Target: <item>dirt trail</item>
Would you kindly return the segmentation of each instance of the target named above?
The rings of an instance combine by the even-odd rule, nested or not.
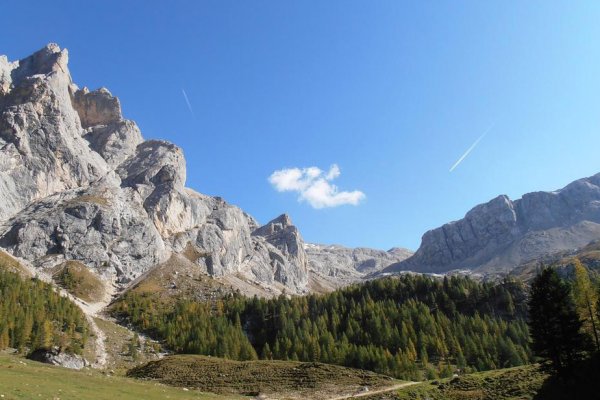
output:
[[[92,368],[104,368],[108,360],[108,354],[105,343],[106,339],[106,336],[96,323],[93,317],[102,318],[102,317],[99,313],[110,303],[114,289],[112,285],[106,292],[103,300],[96,303],[89,304],[81,300],[62,289],[60,289],[62,293],[68,297],[80,307],[83,311],[90,327],[96,337],[95,345],[96,353],[96,359],[92,364]]]
[[[366,397],[370,396],[389,392],[420,383],[421,382],[405,382],[403,383],[397,384],[389,387],[376,390],[362,392],[353,394],[345,395],[333,398],[327,400],[341,400],[357,398]]]

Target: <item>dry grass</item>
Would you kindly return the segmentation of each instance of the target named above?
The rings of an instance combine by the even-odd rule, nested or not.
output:
[[[208,256],[209,254],[204,252],[200,252],[193,244],[189,243],[188,243],[182,254],[185,257],[190,261],[194,263],[200,258],[203,258]]]
[[[157,360],[159,357],[158,353],[161,348],[157,342],[141,337],[136,359],[133,358],[129,351],[129,346],[135,333],[126,328],[111,321],[99,318],[94,318],[98,328],[102,330],[105,335],[105,348],[108,354],[106,368],[118,375],[125,375],[127,370],[153,360]]]
[[[367,387],[371,390],[388,387],[399,382],[389,377],[367,371],[326,364],[283,361],[233,361],[213,357],[186,355],[179,355],[165,358],[131,370],[128,376],[161,382],[169,385],[199,389],[203,391],[225,394],[248,395],[263,395],[269,398],[286,399],[323,399],[360,392],[363,387]]]
[[[19,274],[20,276],[28,278],[32,276],[29,270],[22,265],[14,258],[6,252],[0,250],[0,266],[9,271]]]
[[[82,195],[80,196],[75,198],[69,201],[69,204],[90,203],[96,204],[97,205],[106,207],[109,206],[109,201],[105,198],[99,196],[91,195]]]
[[[156,295],[161,302],[170,303],[177,299],[186,298],[201,301],[214,301],[223,297],[233,292],[231,288],[208,275],[186,257],[181,255],[174,254],[167,262],[159,265],[149,272],[133,285],[130,291],[138,293],[150,293]]]
[[[105,294],[106,288],[104,282],[88,268],[83,264],[77,261],[67,261],[56,268],[53,277],[56,283],[68,291],[73,295],[87,302],[98,302],[102,300]]]

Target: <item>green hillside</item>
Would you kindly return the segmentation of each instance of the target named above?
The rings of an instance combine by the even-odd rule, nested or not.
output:
[[[529,337],[525,316],[525,287],[514,280],[497,284],[481,283],[462,277],[453,277],[442,280],[421,276],[404,275],[400,277],[377,280],[339,290],[329,294],[273,299],[251,299],[235,295],[214,304],[182,299],[174,304],[162,301],[158,294],[129,292],[112,307],[113,314],[166,343],[168,347],[180,353],[201,354],[240,360],[250,360],[258,358],[304,361],[317,361],[370,370],[403,379],[414,380],[452,375],[457,367],[464,372],[515,366],[530,362],[532,358],[528,347]]]
[[[133,369],[129,372],[128,376],[165,383],[174,386],[199,388],[200,390],[226,394],[237,394],[253,396],[262,395],[268,398],[305,399],[323,399],[334,398],[343,394],[353,394],[367,389],[371,391],[388,388],[401,383],[392,378],[367,371],[319,363],[306,363],[287,361],[234,361],[211,357],[191,355],[178,355],[164,358]]]
[[[22,352],[57,346],[66,351],[74,353],[81,353],[89,335],[87,322],[83,313],[73,302],[57,293],[51,285],[34,278],[26,278],[0,265],[0,350],[7,348],[15,348]]]
[[[533,399],[542,386],[548,375],[540,370],[537,365],[530,365],[520,367],[475,373],[454,378],[430,381],[402,389],[395,393],[389,394],[386,398],[398,400],[461,400],[465,399],[476,400],[517,400]]]
[[[76,371],[47,365],[8,355],[0,355],[0,394],[3,400],[30,399],[59,400],[155,400],[164,399],[181,400],[204,399],[217,399],[226,398],[215,395],[202,393],[193,390],[185,391],[181,388],[173,388],[165,385],[112,376],[91,370]]]

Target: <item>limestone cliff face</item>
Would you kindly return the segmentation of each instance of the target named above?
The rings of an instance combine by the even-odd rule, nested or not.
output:
[[[422,272],[442,272],[454,269],[473,269],[483,272],[505,272],[523,263],[560,251],[579,248],[600,237],[600,174],[591,177],[578,180],[558,191],[530,193],[515,201],[511,201],[507,196],[499,196],[488,203],[476,206],[461,220],[449,223],[424,234],[420,248],[411,258],[391,266],[384,271],[412,270]]]
[[[278,282],[293,292],[305,292],[307,283],[306,259],[297,229],[297,244],[292,240],[284,246],[274,236],[266,237],[252,233],[259,226],[252,217],[221,199],[203,195],[185,187],[186,169],[183,151],[171,143],[153,140],[145,141],[135,122],[123,118],[119,101],[105,88],[93,91],[78,88],[72,81],[68,68],[68,53],[53,43],[27,58],[10,63],[5,56],[0,56],[0,247],[40,268],[51,268],[67,259],[79,260],[110,282],[126,284],[176,253],[185,254],[195,262],[200,270],[215,276],[237,274],[266,283]],[[296,230],[288,225],[286,232]]]
[[[89,148],[88,142],[82,137],[83,131],[78,113],[72,108],[71,97],[75,90],[67,67],[68,53],[54,45],[50,45],[30,56],[17,62],[9,63],[4,56],[0,61],[0,144],[0,221],[13,216],[31,202],[70,189],[87,186],[106,174],[108,170],[106,163],[100,155]]]
[[[325,275],[332,277],[345,278],[343,277],[354,278],[361,277],[378,272],[390,265],[404,260],[413,254],[410,250],[399,248],[393,248],[387,251],[368,248],[349,248],[337,245],[328,245],[306,244],[305,247],[311,269]]]
[[[253,231],[253,237],[263,239],[263,242],[275,247],[279,252],[270,251],[269,254],[271,264],[279,281],[284,282],[293,282],[297,285],[305,287],[308,282],[308,261],[306,253],[304,249],[304,242],[296,226],[292,224],[291,220],[287,214],[283,214],[265,225]]]
[[[349,248],[338,245],[305,244],[305,249],[309,262],[309,272],[313,281],[317,280],[320,286],[335,288],[362,281],[376,275],[386,267],[404,260],[414,254],[409,250],[402,248],[393,248],[387,251],[368,248]]]

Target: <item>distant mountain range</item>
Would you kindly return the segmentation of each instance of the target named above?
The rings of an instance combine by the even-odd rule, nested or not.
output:
[[[591,177],[577,180],[560,190],[549,192],[535,192],[526,194],[520,199],[513,201],[503,194],[484,204],[478,205],[468,212],[463,219],[449,223],[427,232],[423,236],[421,245],[414,255],[403,261],[388,266],[383,272],[413,271],[442,273],[457,269],[464,269],[482,273],[505,273],[520,265],[539,259],[545,258],[555,253],[580,248],[595,240],[600,239],[600,173]]]

